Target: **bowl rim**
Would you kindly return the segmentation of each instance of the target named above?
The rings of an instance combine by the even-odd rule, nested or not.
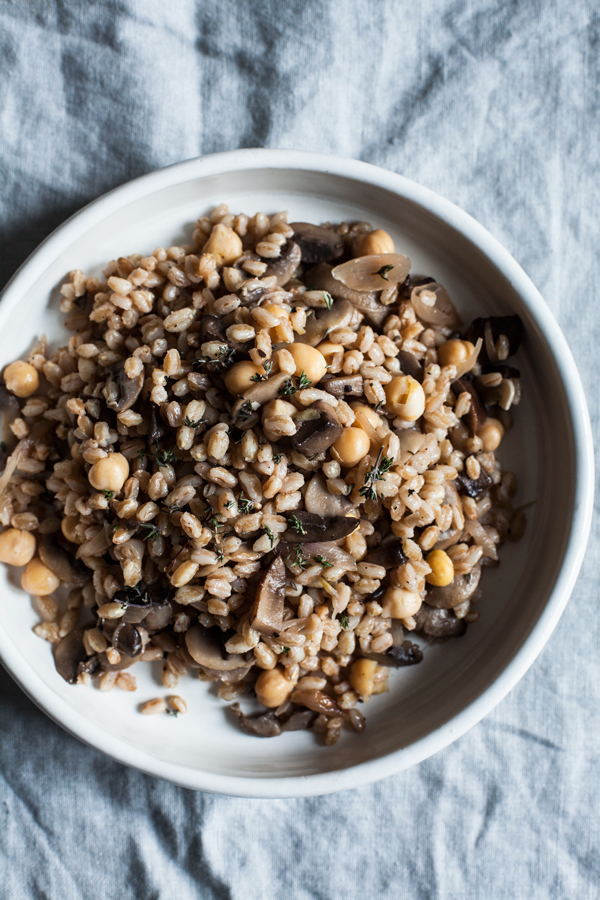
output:
[[[545,606],[526,639],[497,678],[473,701],[447,722],[410,745],[378,758],[336,771],[302,776],[262,777],[223,775],[195,770],[188,766],[164,762],[116,737],[107,734],[97,725],[87,720],[58,695],[34,671],[0,629],[0,660],[13,678],[42,711],[73,736],[123,764],[187,788],[247,798],[272,798],[316,796],[368,784],[402,771],[438,752],[472,728],[508,694],[536,659],[552,633],[570,597],[582,563],[591,526],[594,494],[594,464],[591,426],[580,376],[565,338],[543,298],[519,264],[489,232],[470,215],[435,192],[397,173],[354,159],[304,151],[252,148],[212,154],[179,162],[137,178],[111,190],[82,208],[51,233],[17,270],[0,295],[3,310],[7,313],[77,234],[109,214],[145,195],[192,179],[254,169],[298,170],[344,177],[390,191],[419,206],[467,238],[503,273],[532,315],[554,359],[563,386],[573,430],[575,465],[574,499],[570,530],[562,565]]]

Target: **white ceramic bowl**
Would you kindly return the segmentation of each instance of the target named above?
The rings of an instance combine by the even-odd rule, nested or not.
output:
[[[193,221],[223,200],[236,212],[289,210],[291,220],[367,220],[391,232],[399,249],[411,257],[414,271],[432,274],[448,288],[466,322],[473,315],[519,313],[528,335],[516,359],[523,376],[524,399],[501,451],[502,462],[518,474],[518,503],[533,501],[523,542],[503,547],[501,568],[485,573],[480,623],[470,627],[464,638],[428,648],[421,665],[392,672],[390,693],[374,699],[366,708],[367,728],[364,734],[345,733],[334,749],[319,745],[311,733],[293,733],[265,741],[242,734],[211,688],[190,677],[178,688],[189,702],[190,714],[175,720],[166,716],[145,717],[136,712],[140,702],[167,693],[152,666],[135,666],[140,686],[135,694],[69,686],[55,671],[50,647],[31,632],[38,619],[27,596],[16,587],[18,573],[1,570],[0,659],[21,687],[45,712],[70,733],[125,764],[190,788],[251,797],[306,796],[353,787],[396,773],[440,750],[473,726],[508,693],[541,651],[567,603],[583,558],[591,520],[593,485],[591,432],[582,387],[569,347],[540,295],[518,264],[482,226],[447,200],[398,175],[357,161],[290,151],[244,150],[184,162],[129,182],[89,205],[53,233],[20,269],[4,292],[0,309],[0,366],[27,352],[35,337],[45,332],[57,341],[64,337],[58,305],[58,286],[74,267],[96,274],[114,256],[190,241]]]

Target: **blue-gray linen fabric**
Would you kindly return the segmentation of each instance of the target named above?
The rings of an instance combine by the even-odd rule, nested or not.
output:
[[[600,129],[600,10],[594,0],[373,0],[369,3],[352,0],[119,0],[113,3],[64,0],[0,0],[0,286],[51,229],[88,201],[130,178],[183,159],[216,151],[258,146],[315,150],[362,159],[397,171],[439,192],[472,214],[506,246],[537,284],[563,329],[580,365],[594,427],[598,435],[598,351],[600,332],[598,249]],[[572,601],[543,653],[513,692],[484,721],[439,755],[382,783],[312,800],[255,801],[197,794],[127,769],[67,735],[32,704],[4,671],[0,672],[0,898],[185,900],[412,898],[419,900],[591,898],[600,897],[600,680],[598,606],[598,520]]]

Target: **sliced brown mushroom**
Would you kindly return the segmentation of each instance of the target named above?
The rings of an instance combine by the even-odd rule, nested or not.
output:
[[[471,400],[469,411],[466,415],[468,425],[473,435],[477,434],[487,417],[486,409],[473,382],[467,376],[456,380],[453,384],[453,390],[457,395],[466,391],[470,396]]]
[[[218,672],[229,671],[239,668],[244,667],[244,657],[239,654],[224,654],[219,639],[219,629],[207,629],[196,623],[188,631],[185,636],[187,650],[195,661],[201,666]]]
[[[137,657],[142,653],[144,645],[141,634],[135,624],[125,622],[116,630],[113,645],[119,652],[124,653],[132,659]]]
[[[378,291],[357,291],[348,287],[332,275],[332,267],[326,263],[321,263],[307,273],[305,280],[311,289],[328,291],[336,300],[344,300],[348,301],[370,319],[375,325],[380,326],[389,314],[390,309],[380,303]]]
[[[459,472],[456,479],[456,483],[458,487],[459,492],[473,498],[477,498],[486,490],[491,486],[493,482],[492,478],[484,468],[480,466],[480,473],[477,479],[473,479],[469,478],[466,472]]]
[[[305,730],[311,727],[317,716],[315,712],[305,709],[297,709],[292,712],[288,718],[283,721],[281,727],[282,731],[292,731]]]
[[[305,507],[307,512],[316,514],[320,517],[330,518],[340,516],[345,516],[350,510],[354,508],[354,504],[345,496],[331,493],[328,489],[323,474],[319,471],[313,477],[309,483],[305,495]]]
[[[402,369],[403,373],[412,377],[420,383],[422,383],[424,376],[424,370],[421,363],[415,355],[405,350],[401,350],[398,356]]]
[[[358,526],[358,520],[352,517],[339,516],[325,517],[302,510],[287,514],[288,527],[282,537],[283,541],[292,544],[316,543],[340,540],[355,531]]]
[[[300,247],[302,263],[309,265],[325,262],[339,258],[343,252],[343,240],[341,235],[329,228],[303,222],[289,223],[294,232],[292,239]]]
[[[39,549],[39,555],[42,561],[64,584],[82,587],[90,581],[92,573],[75,555],[77,548],[74,544],[72,553],[61,546],[55,534],[47,534],[41,541]]]
[[[349,324],[355,313],[355,307],[347,300],[336,300],[329,309],[316,310],[308,317],[304,335],[297,335],[297,342],[316,346],[323,341],[326,335],[337,328],[343,327]]]
[[[219,681],[227,684],[241,682],[246,676],[253,665],[249,664],[230,670],[221,670],[211,669],[202,665],[202,671],[205,676],[214,681]],[[194,665],[197,665],[194,660]]]
[[[242,711],[238,703],[233,703],[230,709],[238,718],[241,729],[246,733],[253,736],[264,737],[280,736],[282,728],[280,723],[276,717],[274,710],[251,716],[246,716]]]
[[[356,571],[356,559],[331,540],[325,541],[303,543],[301,550],[303,558],[312,564],[317,563],[321,564],[328,563],[332,566],[338,567],[345,571]],[[293,566],[294,552],[294,543],[286,541],[281,541],[277,548],[285,559]]]
[[[369,552],[365,558],[365,562],[371,563],[382,566],[387,569],[396,568],[407,562],[407,558],[403,552],[401,539],[392,536],[393,539],[388,542],[382,543],[382,545]]]
[[[479,358],[480,363],[498,362],[499,358],[496,349],[497,342],[502,334],[506,337],[509,345],[508,353],[509,357],[516,353],[523,338],[524,328],[521,318],[517,315],[509,315],[507,316],[492,316],[473,320],[466,333],[465,338],[475,344],[478,338],[482,338],[483,344]]]
[[[343,433],[343,427],[337,417],[333,408],[326,401],[319,400],[311,405],[308,409],[298,415],[296,421],[299,425],[298,429],[291,439],[291,443],[295,450],[307,457],[319,454],[327,450]]]
[[[325,376],[319,383],[319,388],[328,392],[337,398],[360,397],[363,393],[363,378],[360,374],[351,376],[337,375],[333,375]]]
[[[444,639],[463,636],[467,629],[467,623],[462,619],[458,619],[454,614],[452,610],[442,609],[436,609],[423,604],[419,611],[415,614],[416,624],[416,630],[428,637],[436,639]]]
[[[243,402],[257,403],[263,405],[278,397],[280,390],[283,386],[290,378],[289,374],[280,372],[264,381],[260,381],[254,384],[243,393]]]
[[[144,620],[144,628],[148,631],[152,633],[160,631],[167,627],[171,622],[173,618],[173,610],[170,601],[164,601],[160,603],[152,602],[151,608]]]
[[[262,575],[257,585],[254,600],[250,614],[251,627],[262,634],[271,636],[280,632],[283,626],[283,615],[285,599],[286,581],[286,572],[284,563],[281,555],[277,555],[271,564]]]
[[[200,320],[200,341],[203,343],[213,341],[224,342],[227,340],[226,335],[226,329],[223,319],[210,314],[204,314]]]
[[[450,584],[444,587],[429,587],[425,596],[425,603],[430,606],[439,609],[452,609],[463,603],[471,597],[477,589],[481,575],[481,570],[480,566],[475,566],[470,573],[463,575],[457,575]]]
[[[126,375],[123,361],[109,370],[109,379],[102,390],[107,406],[117,412],[122,412],[131,408],[140,395],[144,382],[144,371],[134,378],[130,378]]]
[[[87,659],[87,654],[83,642],[83,635],[84,629],[75,629],[68,634],[54,647],[54,658],[56,669],[61,676],[70,684],[74,684],[77,678],[80,663],[84,663]]]
[[[299,245],[289,240],[283,247],[280,255],[277,259],[270,261],[265,273],[265,277],[275,277],[279,286],[285,286],[293,276],[301,262],[301,251]]]

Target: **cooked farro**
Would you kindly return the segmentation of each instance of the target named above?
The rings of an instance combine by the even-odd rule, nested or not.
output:
[[[523,328],[517,316],[477,319],[465,331],[445,288],[432,278],[410,276],[410,260],[395,251],[391,236],[362,222],[320,226],[287,222],[286,214],[232,215],[224,204],[196,223],[191,244],[117,258],[104,269],[104,280],[73,272],[61,290],[61,308],[72,337],[53,353],[43,336],[27,358],[4,369],[4,471],[0,478],[0,561],[24,567],[22,581],[42,619],[34,632],[53,645],[58,672],[71,683],[86,684],[98,677],[101,690],[137,690],[136,678],[125,670],[138,660],[161,664],[163,686],[171,691],[188,672],[219,683],[219,697],[230,702],[252,691],[265,711],[249,717],[233,704],[243,730],[263,737],[309,727],[333,745],[345,723],[360,732],[366,724],[356,705],[388,689],[389,668],[419,663],[424,651],[411,634],[433,641],[459,636],[478,618],[482,568],[497,565],[499,547],[507,537],[518,541],[526,524],[522,510],[512,511],[517,479],[494,456],[522,393],[519,372],[504,363],[518,348]],[[142,713],[186,713],[187,701],[175,694],[143,703]]]

